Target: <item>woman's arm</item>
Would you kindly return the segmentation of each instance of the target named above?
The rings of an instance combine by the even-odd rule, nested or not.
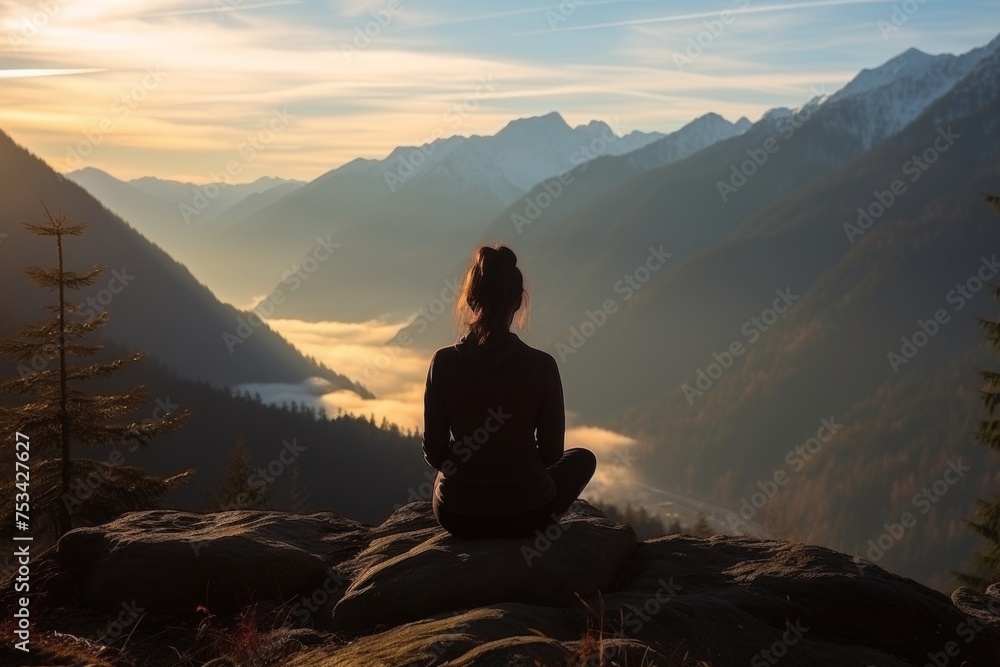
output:
[[[548,356],[549,366],[547,370],[543,400],[540,408],[536,431],[538,453],[543,463],[547,466],[553,465],[560,459],[564,451],[565,421],[564,396],[558,368],[554,358]]]
[[[449,452],[450,436],[450,426],[445,407],[443,397],[433,381],[433,373],[436,357],[436,353],[431,361],[425,385],[424,400],[424,429],[422,441],[422,450],[425,463],[439,470]]]

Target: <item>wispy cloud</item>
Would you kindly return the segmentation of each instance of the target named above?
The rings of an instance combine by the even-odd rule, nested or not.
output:
[[[247,182],[267,174],[310,179],[357,157],[382,158],[396,146],[422,144],[434,134],[493,134],[515,118],[558,110],[572,123],[614,119],[626,129],[670,131],[707,112],[756,119],[769,107],[802,105],[814,85],[836,90],[862,68],[882,63],[909,45],[932,53],[965,51],[990,39],[991,3],[963,2],[924,5],[890,41],[883,40],[875,23],[891,13],[890,3],[859,0],[751,4],[694,65],[679,73],[671,59],[702,19],[719,15],[693,0],[672,2],[670,15],[643,17],[653,5],[642,0],[607,0],[567,3],[514,0],[493,12],[474,14],[467,3],[445,0],[432,6],[400,0],[401,9],[386,20],[387,0],[353,0],[327,3],[268,0],[219,3],[219,8],[247,9],[229,21],[207,17],[217,6],[185,0],[115,0],[59,4],[58,11],[34,22],[30,4],[0,1],[0,77],[5,80],[0,126],[57,167],[69,149],[109,116],[118,120],[87,160],[124,178],[151,175],[204,183],[276,109],[287,109],[297,119],[240,173]],[[488,99],[479,99],[456,127],[444,121],[445,112],[469,100],[482,76],[500,84]],[[546,37],[517,35],[517,31],[548,25],[545,13],[569,12]],[[146,94],[139,90],[149,67],[164,72],[162,84]],[[124,95],[129,114],[116,116]],[[720,10],[743,3],[719,1]],[[347,59],[344,46],[358,49]]]
[[[653,24],[657,23],[687,21],[718,17],[722,11],[727,10],[736,15],[795,11],[852,5],[879,4],[885,4],[884,0],[820,0],[816,2],[804,2],[772,5],[739,7],[725,7],[721,10],[703,11],[678,14],[594,23],[572,26],[559,27],[547,30],[539,30],[519,33],[525,35],[542,34],[554,32],[566,32],[607,28]]]
[[[231,12],[288,6],[301,4],[303,0],[275,0],[264,2],[241,4],[227,4],[220,0],[211,7],[204,7],[163,11],[145,14],[144,17],[148,18],[205,14],[219,14]]]
[[[66,68],[62,69],[54,68],[37,68],[35,69],[0,69],[0,78],[6,79],[21,78],[30,78],[60,76],[91,73],[103,70],[95,69]]]
[[[558,13],[560,9],[560,4],[550,4],[543,6],[539,6],[472,15],[439,18],[412,24],[411,28],[421,28],[436,27],[466,23],[488,21],[519,16],[552,12]],[[569,5],[575,9],[579,7],[598,7],[608,5],[647,3],[652,0],[594,0],[589,2],[580,0]]]

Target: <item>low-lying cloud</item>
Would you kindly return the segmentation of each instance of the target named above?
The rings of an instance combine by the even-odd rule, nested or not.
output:
[[[324,408],[330,416],[347,413],[363,416],[374,415],[377,424],[385,419],[405,430],[421,431],[423,424],[423,390],[431,352],[408,347],[395,350],[391,362],[368,381],[364,372],[383,351],[385,341],[390,340],[408,321],[381,319],[361,323],[319,322],[269,319],[268,324],[304,353],[313,357],[337,372],[362,383],[376,395],[376,399],[366,399],[351,391],[336,389],[326,380],[313,378],[297,384],[279,383],[247,383],[238,388],[260,395],[265,402],[277,405],[300,402],[315,408]],[[581,416],[570,413],[567,418],[566,447],[584,447],[594,452],[599,462],[597,473],[583,497],[622,503],[629,501],[632,483],[640,480],[638,441],[606,429],[586,424]]]

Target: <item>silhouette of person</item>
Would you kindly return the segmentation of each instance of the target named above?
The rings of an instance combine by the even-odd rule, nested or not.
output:
[[[562,385],[556,361],[550,354],[526,345],[510,328],[517,313],[521,325],[527,318],[527,294],[514,252],[505,246],[482,247],[475,254],[456,305],[456,314],[467,331],[457,344],[437,350],[431,359],[424,392],[424,428],[422,446],[425,462],[438,470],[433,487],[433,509],[440,526],[459,537],[527,537],[558,521],[589,482],[596,469],[596,458],[590,450],[575,448],[564,451],[565,414]]]

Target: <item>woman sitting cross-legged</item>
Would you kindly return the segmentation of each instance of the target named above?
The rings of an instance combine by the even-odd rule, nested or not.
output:
[[[427,376],[424,399],[423,455],[426,462],[438,470],[434,483],[433,510],[440,525],[457,537],[527,537],[557,521],[587,485],[596,470],[596,458],[589,450],[577,448],[564,451],[565,414],[561,380],[555,359],[548,353],[528,346],[510,329],[516,314],[521,313],[520,324],[526,316],[526,292],[515,255],[508,247],[480,247],[467,274],[457,306],[467,332],[457,344],[435,351]]]

